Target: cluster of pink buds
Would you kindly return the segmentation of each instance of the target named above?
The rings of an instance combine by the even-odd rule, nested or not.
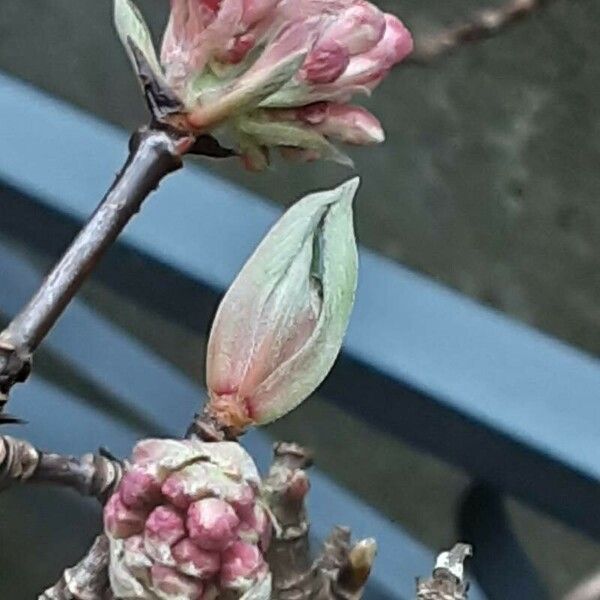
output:
[[[121,599],[206,600],[225,595],[229,598],[256,598],[252,590],[269,588],[270,576],[263,556],[269,545],[272,525],[260,497],[260,479],[253,461],[240,445],[234,442],[211,442],[150,439],[138,443],[133,451],[132,461],[117,490],[105,506],[104,521],[111,548],[110,573],[111,586],[116,597]]]
[[[130,0],[115,0],[117,26],[124,42],[134,43],[146,53],[148,61],[181,99],[186,108],[186,123],[191,130],[202,132],[223,128],[232,136],[249,169],[260,170],[269,164],[269,150],[277,146],[285,157],[306,160],[321,158],[347,162],[347,157],[331,144],[331,140],[361,145],[379,143],[385,138],[379,120],[367,111],[348,103],[355,94],[369,94],[386,76],[392,67],[411,53],[413,45],[411,35],[399,19],[383,12],[366,0],[171,0],[171,15],[163,40],[160,65],[149,42],[149,36]]]

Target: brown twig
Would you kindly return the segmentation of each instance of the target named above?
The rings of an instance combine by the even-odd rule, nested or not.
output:
[[[6,436],[0,436],[0,490],[15,484],[29,482],[64,486],[75,490],[83,495],[97,498],[103,504],[119,482],[122,474],[122,466],[115,460],[100,454],[87,454],[78,458],[39,451],[29,442]]]
[[[92,216],[44,281],[36,294],[0,335],[0,409],[7,399],[8,393],[14,384],[27,378],[30,368],[32,354],[55,323],[100,259],[126,225],[139,210],[143,202],[166,175],[182,166],[181,155],[187,151],[194,140],[161,129],[145,128],[136,133],[131,140],[129,158],[114,183]]]
[[[464,562],[466,558],[472,555],[472,549],[470,545],[464,544],[456,544],[450,551],[442,552],[437,558],[431,579],[417,579],[417,600],[467,600],[468,584],[464,576]]]
[[[490,8],[478,11],[465,21],[454,25],[437,33],[425,37],[421,40],[416,39],[415,50],[405,63],[426,66],[456,50],[466,44],[487,39],[498,35],[514,24],[540,11],[550,4],[551,0],[511,0],[496,8]]]
[[[273,596],[279,600],[358,600],[361,596],[372,566],[375,554],[375,542],[370,539],[351,545],[349,528],[336,527],[325,543],[319,557],[311,564],[308,535],[309,523],[305,505],[306,496],[309,490],[309,483],[305,470],[312,462],[312,455],[298,444],[279,443],[274,446],[274,462],[264,483],[265,495],[278,527],[267,557],[273,577]]]
[[[264,490],[269,505],[278,526],[278,530],[269,549],[268,560],[273,576],[273,591],[275,596],[284,599],[291,596],[291,590],[295,590],[299,582],[310,568],[310,559],[308,535],[309,526],[305,506],[305,498],[309,490],[309,481],[305,471],[312,463],[312,456],[307,450],[296,444],[279,442],[274,447],[274,460],[264,484]]]
[[[109,543],[106,536],[100,535],[96,539],[85,557],[75,566],[65,570],[60,580],[53,586],[40,595],[38,600],[108,600],[113,598],[108,579]]]

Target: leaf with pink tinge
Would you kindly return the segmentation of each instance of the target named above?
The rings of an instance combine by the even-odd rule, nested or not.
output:
[[[207,354],[207,383],[210,395],[209,408],[223,423],[237,427],[271,422],[296,407],[323,381],[337,357],[353,306],[357,277],[357,252],[353,229],[352,202],[360,180],[355,178],[333,190],[312,194],[291,207],[271,230],[250,258],[228,291],[219,308],[212,327]]]

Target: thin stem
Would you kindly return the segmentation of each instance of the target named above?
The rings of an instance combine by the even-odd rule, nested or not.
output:
[[[101,503],[105,502],[114,490],[121,478],[123,469],[119,462],[102,454],[86,454],[80,458],[44,452],[37,449],[28,441],[0,435],[0,490],[21,483],[42,483],[61,486],[73,489],[83,495],[97,498]]]
[[[498,35],[514,24],[540,11],[548,6],[552,0],[511,0],[496,8],[490,8],[478,11],[463,22],[454,25],[437,33],[427,36],[421,40],[417,40],[415,50],[405,63],[427,66],[439,59],[445,57],[464,45],[473,42],[484,40]]]
[[[132,137],[129,158],[112,186],[88,222],[74,240],[29,302],[0,335],[0,409],[7,399],[8,394],[14,383],[25,380],[29,372],[32,354],[50,330],[100,259],[126,225],[139,210],[143,202],[165,176],[182,166],[181,155],[189,149],[193,139],[158,129],[143,129]]]
[[[312,456],[307,450],[296,444],[286,443],[277,443],[274,448],[274,460],[264,484],[265,493],[272,513],[278,524],[279,528],[269,548],[268,560],[273,576],[273,585],[274,595],[279,598],[294,597],[303,582],[310,567],[310,552],[308,536],[309,525],[305,504],[306,496],[309,490],[309,481],[305,471],[312,463]]]
[[[469,587],[464,575],[464,563],[467,557],[472,556],[472,548],[469,544],[458,543],[450,550],[439,554],[431,577],[426,579],[417,579],[417,600],[467,600]]]
[[[93,599],[100,600],[112,598],[108,577],[109,549],[108,539],[103,535],[99,535],[85,556],[76,566],[66,569],[58,582],[39,596],[38,600],[60,600]]]

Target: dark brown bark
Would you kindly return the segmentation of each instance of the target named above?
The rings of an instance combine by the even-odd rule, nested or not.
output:
[[[38,600],[108,600],[113,598],[110,588],[108,578],[109,546],[108,539],[103,535],[99,535],[85,557],[75,566],[65,570],[60,580],[53,586],[40,595]]]
[[[449,551],[443,552],[438,556],[431,579],[417,579],[417,600],[467,600],[468,594],[468,583],[464,576],[464,562],[466,558],[472,555],[472,547],[466,544],[458,543]]]
[[[134,134],[131,140],[129,157],[114,183],[88,222],[74,240],[28,303],[0,335],[0,408],[6,403],[10,389],[16,383],[26,379],[30,370],[32,354],[58,319],[95,266],[126,225],[139,210],[143,202],[165,176],[182,166],[181,156],[190,148],[194,140],[160,129],[145,128]]]
[[[43,483],[68,487],[85,496],[96,497],[102,504],[106,501],[120,480],[122,473],[122,467],[118,461],[101,454],[87,454],[80,458],[42,452],[26,441],[13,438],[9,436],[0,436],[0,490],[19,483]]]
[[[403,64],[414,64],[422,66],[427,66],[439,59],[452,53],[464,45],[497,36],[508,28],[526,18],[540,11],[550,4],[554,0],[510,0],[506,3],[496,8],[490,8],[478,11],[465,20],[439,32],[416,40],[414,53]]]
[[[313,463],[311,453],[297,444],[289,443],[277,443],[274,448],[274,461],[264,482],[266,498],[278,526],[275,537],[270,546],[267,558],[273,577],[273,598],[280,600],[358,600],[362,596],[375,556],[375,540],[364,540],[352,545],[350,530],[342,527],[336,527],[324,544],[320,554],[311,565],[308,535],[309,523],[305,502],[309,489],[309,482],[305,469]]]

